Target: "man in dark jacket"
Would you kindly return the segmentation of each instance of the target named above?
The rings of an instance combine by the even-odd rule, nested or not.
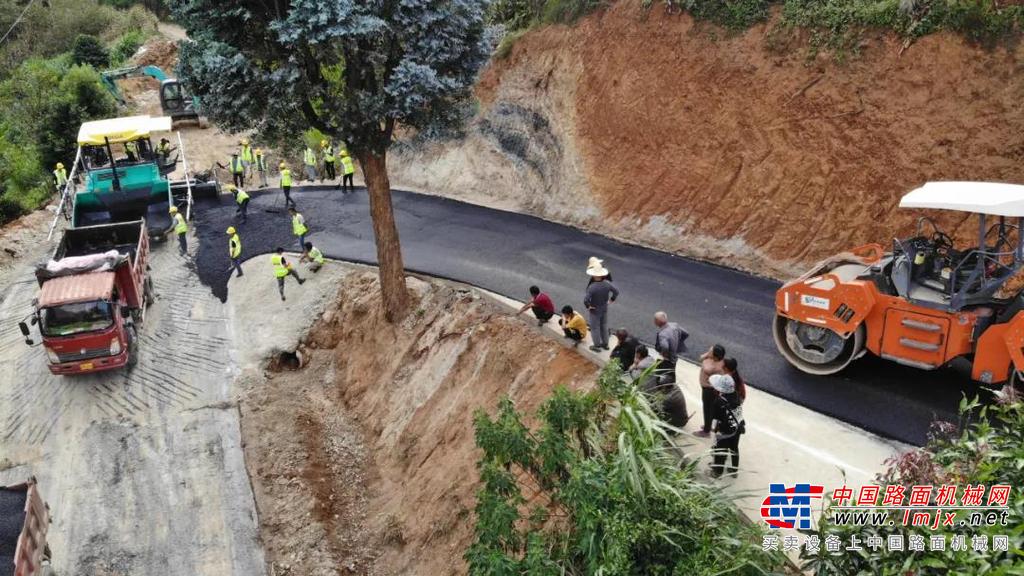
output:
[[[660,311],[654,315],[654,323],[658,330],[655,339],[655,348],[663,359],[658,368],[658,373],[663,384],[676,382],[675,369],[679,354],[686,349],[685,342],[689,334],[675,322],[669,322],[666,312]]]
[[[584,303],[589,312],[591,336],[593,344],[590,349],[594,351],[609,350],[608,316],[608,304],[616,300],[619,295],[618,289],[607,278],[610,272],[601,265],[599,260],[594,258],[587,269],[587,273],[591,278],[591,282],[587,288]],[[596,266],[592,264],[597,260]]]
[[[617,341],[617,345],[611,352],[611,358],[619,361],[620,366],[623,370],[627,370],[633,365],[639,343],[637,339],[629,334],[625,328],[618,328],[615,333]]]

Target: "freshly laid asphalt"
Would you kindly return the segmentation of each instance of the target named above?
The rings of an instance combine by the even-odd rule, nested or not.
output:
[[[582,296],[587,284],[586,265],[590,255],[603,259],[622,295],[610,308],[610,327],[624,326],[643,341],[652,342],[655,330],[651,320],[654,311],[664,310],[690,333],[688,359],[693,360],[714,343],[720,343],[739,361],[740,371],[749,385],[881,435],[914,444],[923,444],[931,422],[936,419],[954,420],[961,395],[978,392],[963,366],[958,365],[929,372],[906,368],[867,355],[836,377],[809,376],[791,367],[777,352],[770,332],[778,283],[737,271],[617,241],[532,217],[420,194],[393,191],[393,200],[405,264],[409,271],[461,281],[519,300],[528,300],[527,288],[534,283],[550,294],[559,309],[566,303],[582,310]],[[200,242],[196,265],[201,279],[221,299],[226,298],[229,267],[226,228],[235,224],[242,239],[244,259],[271,252],[279,245],[289,251],[299,250],[280,191],[273,189],[253,192],[247,224],[238,224],[231,196],[198,201],[193,219]],[[293,188],[292,195],[310,227],[307,239],[332,258],[370,264],[377,263],[366,189],[345,195],[329,186]],[[290,282],[285,286],[290,297],[300,297],[301,287]],[[268,258],[266,274],[268,283],[275,283]]]

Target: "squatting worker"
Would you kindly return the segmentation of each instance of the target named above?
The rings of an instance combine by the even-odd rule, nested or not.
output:
[[[250,201],[250,197],[243,189],[235,187],[234,185],[230,185],[229,190],[233,195],[237,204],[236,215],[240,217],[241,223],[247,223],[247,208]]]
[[[304,280],[298,276],[291,265],[285,260],[283,247],[277,247],[274,254],[271,257],[271,262],[276,279],[278,284],[280,296],[282,301],[286,300],[284,292],[284,282],[286,277],[291,276],[295,278],[299,285],[303,284]]]
[[[354,163],[347,150],[342,150],[340,154],[343,170],[343,176],[341,184],[343,192],[354,192],[353,176],[355,169]]]
[[[586,336],[588,332],[588,327],[585,319],[568,304],[562,308],[562,316],[559,323],[563,330],[564,336],[572,341],[575,348]]]
[[[233,226],[227,228],[226,233],[229,237],[229,256],[232,268],[237,271],[237,277],[243,276],[243,272],[240,263],[240,259],[242,251],[240,238],[235,228]]]
[[[188,226],[183,215],[179,213],[178,207],[172,205],[169,209],[169,213],[171,214],[174,224],[174,231],[177,235],[179,246],[179,251],[181,255],[187,255],[187,240]]]
[[[325,259],[321,251],[309,242],[305,242],[304,245],[305,249],[300,259],[300,263],[306,261],[310,261],[309,270],[315,273],[324,266]]]
[[[280,187],[282,188],[285,200],[286,207],[292,207],[297,206],[290,196],[290,192],[293,182],[292,174],[286,163],[282,162],[279,166],[280,180]]]
[[[726,351],[722,345],[715,344],[700,356],[700,368],[699,379],[701,390],[703,421],[702,429],[694,433],[697,436],[706,437],[710,435],[714,413],[715,402],[717,394],[711,384],[711,376],[725,374],[725,366],[724,362]]]
[[[593,344],[589,348],[594,351],[609,350],[608,311],[608,305],[616,300],[619,295],[618,289],[606,278],[609,272],[596,258],[592,258],[586,272],[592,280],[585,291],[584,304],[589,312],[591,336]]]
[[[530,309],[537,319],[539,326],[543,326],[554,316],[555,312],[554,304],[550,297],[544,293],[536,286],[529,286],[529,292],[532,298],[520,308],[516,315],[517,316]]]
[[[288,209],[291,218],[293,235],[297,237],[301,253],[305,248],[305,236],[308,231],[304,217],[293,207]]]

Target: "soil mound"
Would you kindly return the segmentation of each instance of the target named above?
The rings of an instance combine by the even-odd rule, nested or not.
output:
[[[869,242],[883,242],[910,231],[921,212],[896,210],[900,195],[931,180],[979,180],[1024,183],[1024,62],[1018,47],[984,51],[951,34],[931,34],[902,51],[903,43],[887,35],[868,38],[845,63],[826,55],[809,57],[804,45],[779,47],[768,23],[734,36],[684,15],[669,15],[631,0],[592,15],[573,27],[555,26],[528,33],[518,40],[507,57],[493,61],[477,85],[482,104],[464,139],[402,148],[392,164],[395,183],[528,212],[633,241],[778,277],[786,277],[827,255]],[[958,213],[931,214],[949,233],[969,238],[973,226]]]
[[[341,283],[338,298],[308,335],[301,352],[309,363],[300,371],[279,373],[254,384],[241,405],[247,462],[253,481],[268,558],[278,574],[465,574],[462,555],[472,539],[472,511],[478,482],[472,416],[478,407],[492,412],[500,397],[508,395],[522,408],[532,412],[558,383],[576,387],[592,382],[597,368],[473,291],[410,279],[412,311],[401,324],[391,325],[383,320],[375,274],[354,272]]]

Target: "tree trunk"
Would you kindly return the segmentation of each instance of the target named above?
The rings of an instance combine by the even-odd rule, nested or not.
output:
[[[379,274],[385,318],[390,322],[398,321],[405,315],[408,301],[403,261],[397,227],[395,222],[389,181],[386,165],[386,153],[379,154],[367,153],[360,158],[360,163],[368,190],[371,215],[375,238],[379,267]]]

